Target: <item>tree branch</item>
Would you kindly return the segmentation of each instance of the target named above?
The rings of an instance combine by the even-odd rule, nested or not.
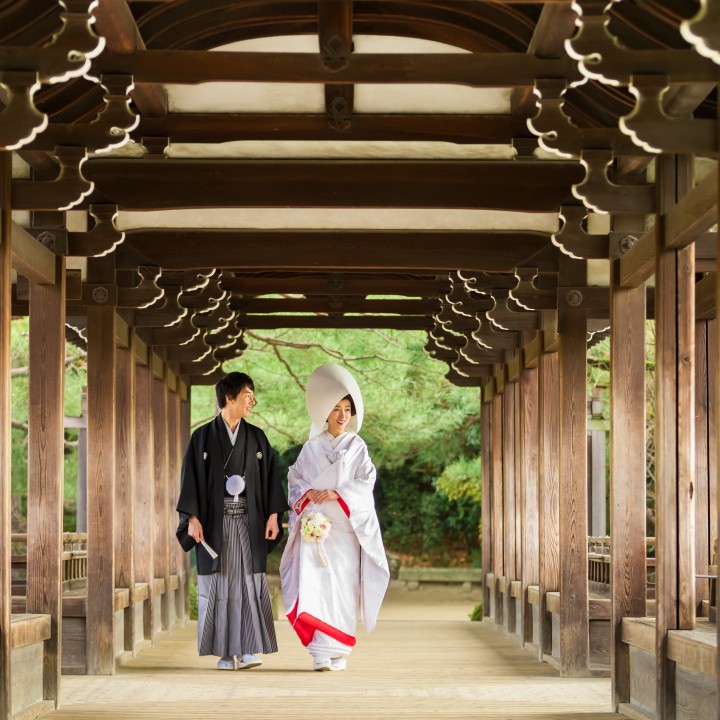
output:
[[[22,430],[26,435],[29,431],[29,427],[28,424],[22,422],[11,418],[11,427],[17,429]],[[72,441],[64,440],[64,446],[66,449],[71,448],[78,448],[78,441]]]
[[[263,421],[266,426],[272,428],[276,432],[286,437],[292,441],[293,445],[299,444],[297,438],[292,435],[285,430],[278,427],[269,422],[267,418],[260,413],[256,411],[254,413],[259,419]]]
[[[29,366],[13,368],[11,370],[11,377],[25,376],[29,375]],[[74,355],[70,356],[65,356],[65,365],[69,365],[83,357],[82,355]]]
[[[271,344],[273,351],[278,359],[283,365],[299,387],[302,391],[304,395],[306,391],[305,387],[302,383],[283,356],[280,353],[276,345]]]

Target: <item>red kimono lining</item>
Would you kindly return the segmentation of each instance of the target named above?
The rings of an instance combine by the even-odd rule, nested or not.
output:
[[[303,645],[306,646],[311,642],[315,630],[319,630],[334,639],[348,646],[353,647],[356,643],[356,638],[345,633],[340,630],[309,614],[304,612],[297,615],[298,600],[296,602],[294,608],[286,615]]]

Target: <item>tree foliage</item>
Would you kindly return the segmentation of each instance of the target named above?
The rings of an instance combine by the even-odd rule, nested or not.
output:
[[[479,391],[453,386],[444,377],[446,366],[428,357],[423,348],[427,338],[421,332],[326,330],[246,331],[245,338],[249,346],[241,358],[224,364],[225,371],[242,370],[254,378],[258,403],[253,412],[254,422],[264,429],[279,454],[282,477],[308,436],[310,424],[305,405],[305,385],[308,375],[320,364],[333,363],[343,364],[355,376],[363,392],[365,415],[362,433],[378,471],[376,501],[389,551],[426,555],[429,562],[443,562],[457,545],[468,555],[477,550],[480,507],[479,432]],[[12,322],[12,407],[13,421],[12,492],[15,508],[13,530],[24,531],[27,480],[28,358],[28,319]],[[65,415],[80,415],[82,390],[86,383],[86,357],[78,348],[68,344],[66,351]],[[74,531],[77,478],[77,430],[66,430],[65,499],[66,529]],[[193,427],[215,416],[214,387],[194,386],[191,391]]]
[[[253,411],[254,421],[266,431],[272,444],[281,454],[281,473],[293,462],[303,442],[307,439],[310,424],[305,405],[305,385],[308,375],[321,364],[336,363],[345,366],[356,378],[364,395],[365,415],[362,433],[378,471],[376,501],[387,547],[400,553],[425,554],[429,562],[445,562],[451,549],[458,545],[467,556],[478,547],[478,526],[480,513],[479,416],[479,391],[453,386],[444,377],[446,366],[428,357],[423,348],[427,338],[421,332],[324,330],[247,331],[245,338],[249,346],[240,359],[225,364],[225,371],[236,370],[247,372],[255,382],[258,404]],[[201,423],[214,413],[213,388],[193,388],[193,423]],[[462,485],[451,486],[450,478],[458,478],[461,467],[467,474]],[[439,488],[436,481],[457,462],[457,466]]]

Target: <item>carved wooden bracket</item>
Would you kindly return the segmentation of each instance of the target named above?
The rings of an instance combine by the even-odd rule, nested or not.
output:
[[[161,269],[157,267],[142,266],[137,269],[137,273],[140,277],[139,283],[133,287],[118,287],[118,307],[142,309],[147,308],[155,304],[165,296],[165,290],[157,285],[157,281],[161,274]]]
[[[632,50],[622,45],[608,30],[609,16],[606,11],[616,0],[574,0],[574,7],[579,11],[578,30],[575,36],[565,41],[566,52],[578,62],[578,67],[583,76],[613,86],[628,86],[632,75],[649,74],[666,74],[676,83],[717,82],[717,70],[713,63],[692,50]]]
[[[47,127],[48,121],[47,115],[39,111],[34,104],[34,94],[40,87],[37,72],[27,71],[0,71],[0,85],[6,90],[5,106],[0,112],[0,148],[6,150],[14,150],[30,143]]]
[[[84,232],[68,232],[68,256],[99,257],[114,251],[117,246],[122,243],[125,237],[125,233],[117,229],[116,222],[119,208],[114,204],[90,204],[89,213],[94,219],[95,223],[91,230]]]
[[[184,362],[201,362],[207,359],[214,361],[212,354],[213,348],[207,343],[206,339],[207,331],[202,330],[193,340],[173,349],[172,356],[175,361]]]
[[[524,267],[518,267],[515,272],[518,281],[516,288],[509,291],[509,296],[519,306],[529,311],[544,310],[554,310],[556,306],[557,273],[546,273],[541,277],[536,268]]]
[[[87,159],[87,153],[85,147],[59,146],[53,150],[60,166],[60,172],[53,181],[14,180],[12,191],[12,205],[14,209],[35,210],[67,210],[77,205],[94,190],[94,183],[86,179],[82,172],[82,166]]]
[[[226,304],[219,305],[209,310],[196,312],[193,317],[193,324],[211,333],[225,330],[236,317],[236,313],[228,308]]]
[[[717,154],[718,148],[718,128],[716,119],[673,119],[665,113],[663,106],[663,96],[670,87],[668,77],[661,75],[633,75],[628,89],[636,98],[635,106],[631,113],[619,119],[619,125],[622,132],[629,136],[637,146],[650,153],[691,153],[703,155]]]
[[[612,152],[608,150],[583,150],[581,154],[581,162],[586,170],[585,180],[572,186],[572,194],[584,203],[586,207],[597,212],[628,212],[650,214],[655,211],[655,197],[654,186],[650,184],[636,185],[618,185],[610,181],[606,170],[613,160]]]
[[[91,123],[51,123],[30,145],[30,149],[48,151],[61,142],[66,145],[77,144],[97,153],[103,153],[122,146],[128,141],[131,132],[139,123],[140,117],[131,110],[129,93],[133,86],[132,77],[127,75],[101,75],[100,83],[106,91],[104,96],[105,106]]]
[[[180,346],[193,341],[201,333],[201,329],[194,326],[190,316],[186,315],[175,325],[171,327],[157,327],[152,331],[151,344],[159,346]]]
[[[588,213],[584,206],[562,206],[559,213],[559,217],[562,223],[560,230],[551,235],[552,241],[563,253],[577,259],[607,259],[609,255],[609,237],[605,235],[587,233],[583,225]]]
[[[220,287],[218,274],[214,271],[206,284],[198,290],[185,292],[180,296],[179,301],[181,306],[192,310],[201,311],[213,310],[230,294]]]
[[[106,42],[93,31],[92,9],[97,0],[61,0],[61,4],[67,9],[61,13],[62,26],[58,33],[54,35],[50,43],[42,47],[5,47],[0,58],[0,71],[26,71],[30,69],[37,72],[37,81],[44,83],[58,83],[83,75],[90,67],[90,60],[102,52]]]
[[[710,59],[717,64],[720,64],[720,5],[714,0],[700,0],[700,7],[695,17],[681,21],[680,30],[683,38],[694,47],[699,54]]]
[[[617,155],[638,155],[638,148],[616,128],[581,128],[574,124],[569,116],[564,113],[565,93],[569,85],[565,79],[537,79],[534,84],[534,92],[537,97],[538,114],[527,120],[528,129],[538,136],[540,147],[562,158],[579,158],[584,148],[610,149]]]
[[[347,98],[341,95],[334,95],[327,104],[328,113],[329,117],[328,124],[330,128],[339,132],[345,131],[351,128],[352,124],[351,120],[353,109],[352,105]]]
[[[217,354],[220,351],[236,347],[236,343],[243,336],[243,331],[236,326],[235,321],[237,314],[232,312],[229,322],[223,327],[207,333],[206,340],[212,347],[217,359],[220,359]]]
[[[480,328],[472,332],[472,339],[481,346],[488,349],[505,350],[511,350],[520,347],[520,333],[516,331],[508,331],[496,329],[490,321],[480,322]]]
[[[323,39],[321,48],[322,64],[324,67],[332,72],[337,72],[347,67],[349,63],[349,57],[352,51],[352,44],[339,34],[332,34],[327,39]]]
[[[493,308],[487,312],[486,316],[495,328],[506,331],[512,331],[535,330],[539,329],[539,317],[535,312],[524,310],[510,297],[510,290],[506,289],[494,290],[492,294],[495,304]]]
[[[220,372],[222,367],[221,363],[213,358],[212,355],[209,355],[201,361],[185,362],[180,362],[180,375],[186,376],[190,376],[193,384],[203,384],[201,379],[208,378],[208,384],[213,384],[221,378],[215,379],[214,374]]]

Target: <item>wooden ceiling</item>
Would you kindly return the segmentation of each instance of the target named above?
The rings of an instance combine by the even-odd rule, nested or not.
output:
[[[658,151],[717,158],[717,58],[710,56],[714,40],[703,19],[707,4],[689,0],[622,0],[607,7],[607,0],[528,2],[521,0],[242,0],[7,0],[0,5],[0,82],[4,89],[0,144],[21,159],[12,187],[14,257],[18,276],[13,313],[27,313],[26,281],[53,282],[49,259],[58,254],[68,257],[68,285],[68,318],[81,333],[87,305],[110,303],[175,372],[191,383],[214,382],[223,361],[242,354],[244,329],[301,327],[422,329],[428,332],[427,352],[449,365],[448,377],[457,384],[480,385],[538,334],[551,328],[559,300],[570,288],[581,292],[592,332],[607,328],[607,288],[578,287],[576,270],[565,276],[567,264],[604,263],[623,254],[628,279],[644,281],[637,245],[643,245],[647,217],[654,212],[654,186],[644,173]],[[175,111],[174,91],[217,81],[218,97],[243,83],[323,88],[324,111]],[[433,112],[364,111],[361,91],[387,85],[425,91]],[[449,112],[439,86],[493,90],[507,100],[505,111]],[[405,212],[433,209],[433,225],[343,226],[344,209]],[[276,227],[227,226],[223,212],[274,208]],[[189,227],[157,218],[192,209],[204,220]],[[383,37],[393,52],[355,52],[363,38]],[[297,36],[313,38],[314,52],[285,52],[282,44]],[[292,210],[317,209],[317,226],[289,224]],[[473,227],[453,221],[458,211],[493,211]],[[698,257],[714,272],[714,243],[706,242]],[[699,295],[708,314],[714,289],[714,273]],[[266,41],[267,50],[242,51],[243,41]],[[542,213],[558,217],[552,232],[536,220]],[[367,154],[368,144],[387,149],[384,157]],[[609,214],[611,222],[597,226],[595,211]],[[256,143],[250,156],[230,149]],[[302,148],[284,158],[282,148]]]

